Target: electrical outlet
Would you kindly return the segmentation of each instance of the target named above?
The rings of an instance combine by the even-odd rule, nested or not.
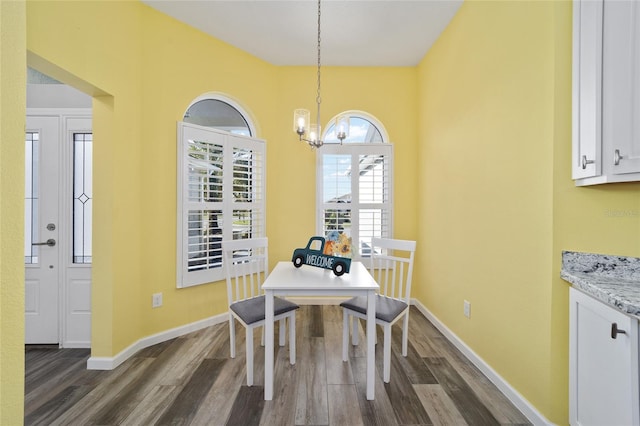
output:
[[[466,300],[464,302],[464,316],[468,318],[470,318],[470,302]]]
[[[162,300],[162,293],[156,293],[152,295],[152,307],[154,308],[162,306],[163,301]]]

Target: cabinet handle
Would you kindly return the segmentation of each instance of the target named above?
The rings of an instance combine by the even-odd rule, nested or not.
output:
[[[623,157],[618,149],[617,148],[614,152],[614,165],[619,165],[620,161]]]
[[[587,165],[589,164],[593,164],[594,162],[594,160],[588,160],[585,154],[584,156],[583,154],[582,159],[582,169],[586,169]]]
[[[626,334],[626,331],[618,329],[617,327],[617,323],[612,323],[611,330],[611,337],[612,339],[616,339],[618,334]]]

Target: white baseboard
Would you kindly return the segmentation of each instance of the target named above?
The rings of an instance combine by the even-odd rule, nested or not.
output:
[[[89,341],[72,341],[66,340],[61,346],[60,344],[60,348],[91,348],[91,342]]]
[[[87,369],[92,370],[112,370],[124,362],[140,350],[153,345],[217,324],[228,321],[228,314],[224,313],[192,323],[165,331],[160,333],[142,338],[125,349],[113,357],[90,357],[87,362]]]
[[[411,304],[415,306],[444,336],[498,388],[525,416],[529,421],[535,425],[546,425],[551,426],[554,424],[548,421],[545,417],[506,381],[469,347],[456,335],[449,329],[422,304],[415,299],[411,299]]]

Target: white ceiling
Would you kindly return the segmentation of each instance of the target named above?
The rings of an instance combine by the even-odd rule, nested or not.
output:
[[[453,17],[463,0],[323,0],[321,7],[321,65],[344,66],[416,66]],[[157,10],[275,65],[317,65],[317,1],[310,0],[142,0],[148,5]]]

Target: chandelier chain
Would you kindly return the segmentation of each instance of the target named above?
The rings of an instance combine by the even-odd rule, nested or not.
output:
[[[318,59],[317,64],[318,67],[317,72],[317,95],[316,99],[317,107],[317,121],[318,127],[321,123],[320,118],[321,90],[321,0],[318,0],[318,22],[317,45],[317,55]],[[318,134],[318,139],[320,136]]]

